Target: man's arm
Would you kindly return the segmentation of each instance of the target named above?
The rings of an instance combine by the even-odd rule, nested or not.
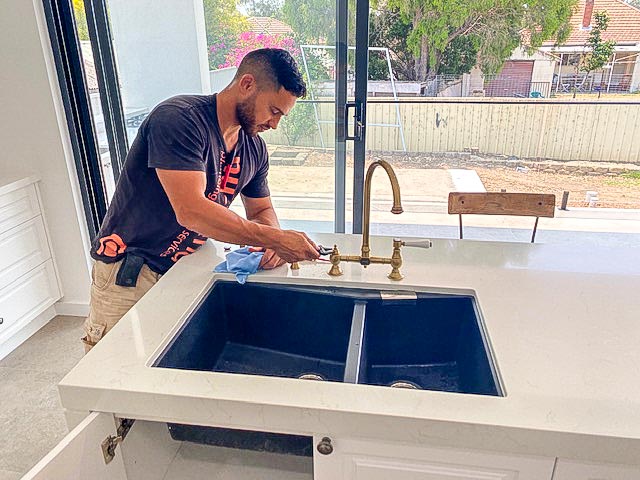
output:
[[[242,195],[242,199],[246,214],[248,220],[261,224],[281,228],[270,197],[254,198]],[[267,269],[272,269],[287,263],[281,259],[273,249],[266,249],[263,256],[260,264],[260,268]]]
[[[246,220],[229,210],[207,199],[204,195],[206,184],[205,172],[198,171],[189,171],[167,170],[157,168],[156,172],[174,210],[178,223],[203,235],[223,242],[261,246],[274,250],[279,257],[288,262],[317,259],[318,255],[316,246],[304,233],[287,230]]]
[[[270,197],[256,198],[249,197],[242,195],[241,197],[243,202],[247,218],[250,221],[264,225],[280,228],[280,225]]]

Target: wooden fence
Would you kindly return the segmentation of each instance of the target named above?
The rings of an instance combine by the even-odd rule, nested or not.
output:
[[[407,152],[452,152],[475,151],[484,154],[496,154],[527,158],[628,163],[640,163],[640,95],[637,103],[608,103],[588,104],[578,101],[567,104],[537,103],[515,99],[504,102],[487,99],[463,99],[444,102],[434,98],[427,101],[402,100],[398,103],[399,119],[403,127]],[[379,151],[403,151],[400,128],[389,126],[375,126],[371,124],[397,124],[398,118],[395,104],[381,104],[369,103],[367,109],[367,149]],[[331,148],[334,144],[334,106],[330,104],[317,104],[319,117],[324,123],[320,124],[325,146]],[[298,145],[321,147],[320,137],[316,127],[315,133],[300,140]],[[286,138],[278,131],[268,133],[266,139],[270,143],[287,145]]]

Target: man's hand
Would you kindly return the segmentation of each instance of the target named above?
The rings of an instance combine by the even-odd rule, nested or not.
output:
[[[262,269],[268,270],[276,268],[287,263],[286,261],[280,258],[274,250],[270,249],[265,249],[264,254],[261,260],[259,268]]]
[[[272,246],[276,254],[284,261],[290,263],[307,260],[314,260],[320,257],[317,245],[313,241],[309,239],[305,233],[291,230],[283,230],[277,243]]]
[[[314,260],[319,258],[318,248],[314,242],[307,237],[305,233],[289,230],[281,230],[279,235],[275,240],[271,242],[270,248],[266,250],[262,261],[261,268],[274,268],[282,264],[287,262],[291,263],[306,260]],[[254,222],[267,225],[274,227],[280,227],[277,217],[271,201],[270,197],[256,198],[247,197],[243,195],[242,198],[244,204],[248,219]]]

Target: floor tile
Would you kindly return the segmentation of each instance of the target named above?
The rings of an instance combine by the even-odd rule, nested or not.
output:
[[[58,412],[48,408],[16,408],[5,410],[0,420],[5,432],[13,432],[11,442],[4,442],[2,454],[0,458],[0,469],[25,473],[52,449],[68,432],[65,419],[61,407]]]
[[[15,480],[19,479],[23,476],[20,472],[16,472],[7,470],[0,469],[0,480]]]
[[[85,353],[81,342],[83,318],[77,317],[56,317],[0,362],[0,367],[11,367],[26,370],[36,370],[66,374],[79,360]]]
[[[9,355],[0,361],[0,423],[3,427],[3,432],[11,432],[11,442],[4,442],[0,456],[0,480],[12,480],[20,478],[55,446],[68,432],[56,385],[82,357],[84,353],[81,341],[83,318],[58,316],[46,325]]]
[[[2,408],[0,411],[0,419],[4,416],[6,411],[12,408],[36,407],[44,409],[61,409],[57,388],[57,384],[62,377],[62,374],[57,372],[45,372],[34,370],[26,370],[14,368],[0,367],[0,397],[2,400]]]

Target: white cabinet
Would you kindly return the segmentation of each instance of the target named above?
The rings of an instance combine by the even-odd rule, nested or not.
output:
[[[640,479],[640,466],[633,466],[610,464],[584,463],[560,458],[558,460],[554,475],[552,480],[636,480]]]
[[[328,455],[316,454],[314,458],[315,480],[455,480],[551,480],[555,459],[551,457],[542,457],[495,453],[470,450],[418,447],[407,444],[403,444],[344,439],[336,439],[331,442],[334,451]],[[314,444],[318,445],[323,439],[314,437]]]
[[[52,306],[61,296],[54,260],[52,256],[45,220],[42,212],[37,184],[34,178],[25,178],[0,186],[0,360],[4,357],[52,318],[56,314]]]
[[[66,436],[56,447],[27,473],[23,480],[153,480],[157,479],[172,480],[198,480],[203,479],[228,480],[313,480],[312,459],[290,456],[207,446],[175,441],[170,438],[166,424],[153,422],[136,421],[122,443],[116,447],[114,459],[106,464],[101,445],[107,437],[116,435],[115,418],[109,413],[92,413]]]
[[[101,444],[109,437],[117,435],[116,420],[112,414],[95,412],[90,414],[47,455],[26,474],[23,480],[149,480],[153,479],[186,480],[207,478],[221,480],[516,480],[640,480],[640,467],[583,463],[550,457],[508,454],[459,449],[418,447],[404,444],[347,439],[331,439],[332,454],[323,455],[314,449],[314,459],[309,458],[202,445],[172,440],[165,423],[137,420],[122,442],[117,445],[113,459],[106,464]],[[314,447],[322,441],[322,437],[314,437]]]

